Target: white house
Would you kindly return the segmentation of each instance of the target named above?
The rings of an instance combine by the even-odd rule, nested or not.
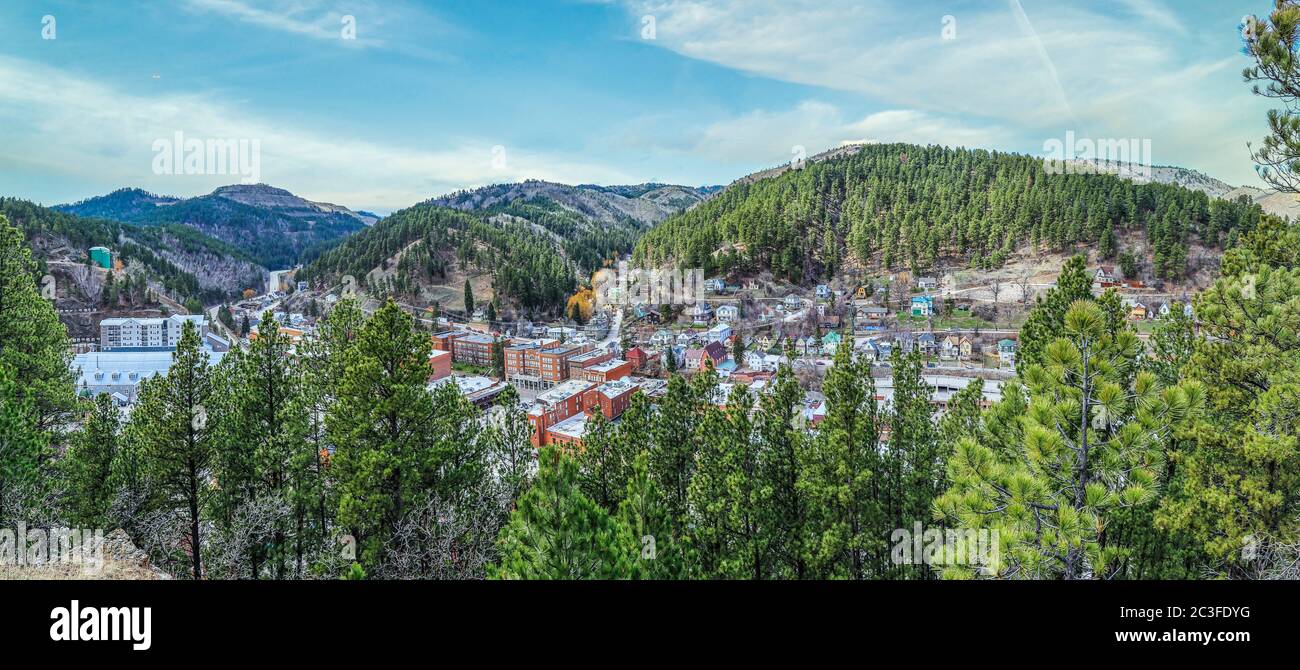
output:
[[[735,322],[739,317],[739,306],[728,304],[719,306],[716,311],[717,318],[722,321],[729,322]]]

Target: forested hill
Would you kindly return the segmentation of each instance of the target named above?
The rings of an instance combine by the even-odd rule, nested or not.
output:
[[[183,225],[138,226],[100,218],[78,216],[37,205],[28,201],[12,198],[0,198],[0,212],[21,229],[43,273],[46,264],[56,261],[84,262],[89,247],[106,246],[128,268],[138,268],[145,278],[160,285],[169,296],[183,303],[191,298],[207,303],[218,301],[236,294],[243,288],[262,284],[261,271],[250,257],[228,244],[206,236],[195,229]]]
[[[634,259],[644,265],[674,264],[705,268],[706,273],[769,270],[797,284],[828,278],[847,263],[878,263],[889,269],[929,270],[942,260],[986,269],[1001,266],[1020,245],[1035,244],[1060,252],[1081,244],[1094,245],[1102,258],[1116,257],[1122,250],[1121,238],[1131,230],[1145,233],[1157,277],[1180,278],[1186,271],[1189,244],[1197,242],[1213,247],[1231,246],[1239,234],[1254,227],[1262,211],[1247,199],[1224,201],[1179,186],[1157,183],[1142,184],[1110,175],[1048,174],[1040,157],[995,152],[897,144],[872,144],[855,147],[795,170],[769,171],[773,176],[740,180],[707,202],[669,218],[645,234],[636,245]]]
[[[299,275],[320,287],[332,285],[347,274],[355,277],[371,295],[419,296],[423,285],[449,285],[459,289],[461,280],[471,273],[491,274],[496,294],[508,296],[526,309],[545,310],[560,307],[575,287],[576,269],[558,250],[558,244],[551,236],[535,231],[533,224],[508,217],[488,217],[430,204],[421,204],[395,213],[321,255]]]
[[[121,189],[110,194],[55,208],[76,215],[99,217],[145,226],[187,225],[243,251],[267,269],[283,269],[313,259],[324,249],[373,222],[373,218],[338,206],[308,201],[287,191],[262,184],[224,186],[207,195],[185,199],[154,195],[138,189]]]
[[[307,268],[307,275],[328,282],[344,275],[354,275],[372,295],[389,295],[427,301],[451,290],[460,291],[462,281],[473,275],[491,274],[493,292],[527,311],[545,313],[561,310],[578,281],[630,252],[637,240],[651,224],[706,200],[716,189],[657,184],[626,186],[575,186],[533,180],[462,191],[428,201],[396,213],[327,252]]]

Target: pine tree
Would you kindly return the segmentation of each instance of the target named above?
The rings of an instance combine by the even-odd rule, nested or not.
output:
[[[110,510],[115,493],[110,484],[111,466],[119,448],[121,428],[120,412],[109,395],[101,394],[90,403],[80,430],[73,435],[66,454],[59,464],[64,490],[63,510],[69,521],[79,527],[102,528],[110,525]]]
[[[1117,508],[1145,504],[1155,495],[1164,465],[1164,446],[1175,430],[1189,422],[1203,404],[1203,386],[1191,381],[1163,389],[1152,373],[1139,371],[1128,384],[1141,344],[1130,330],[1111,336],[1101,309],[1090,301],[1078,301],[1065,314],[1063,334],[1044,351],[1045,364],[1036,364],[1021,371],[1027,398],[1016,387],[1004,388],[1004,404],[1023,413],[1004,435],[997,430],[984,442],[962,437],[949,463],[950,488],[934,505],[942,517],[964,529],[997,531],[996,554],[988,557],[988,571],[1004,578],[1112,578],[1131,549],[1104,535],[1108,520]],[[947,576],[976,576],[976,565],[946,565]]]
[[[473,291],[470,283],[468,279],[466,279],[464,284],[463,293],[464,295],[465,315],[468,319],[475,309],[475,304]]]
[[[350,531],[362,552],[362,565],[383,561],[383,545],[400,518],[426,490],[425,483],[440,464],[442,454],[431,448],[436,440],[433,399],[425,389],[431,341],[414,330],[410,316],[390,300],[367,320],[344,356],[345,364],[335,399],[326,416],[326,435],[336,448],[332,465],[338,499],[338,522]]]
[[[40,296],[34,278],[37,269],[21,231],[0,214],[0,365],[8,365],[18,383],[17,394],[30,400],[34,411],[35,427],[46,443],[58,444],[61,431],[76,404],[66,331],[51,303]]]
[[[192,321],[184,324],[172,365],[165,376],[141,381],[138,401],[126,430],[127,449],[136,450],[130,457],[137,460],[147,483],[147,508],[184,519],[189,531],[188,552],[192,579],[204,577],[202,557],[204,546],[201,513],[207,502],[214,483],[210,476],[214,437],[207,405],[212,401],[213,387],[207,356],[200,348],[198,335]]]
[[[685,554],[682,543],[672,535],[672,521],[662,501],[661,493],[649,475],[648,454],[643,451],[634,458],[629,468],[630,474],[625,491],[622,493],[615,520],[620,536],[616,546],[625,551],[627,547],[639,548],[639,557],[634,559],[631,573],[635,578],[663,580],[685,578],[689,560]]]
[[[800,485],[808,439],[803,410],[803,394],[789,365],[782,365],[773,381],[773,391],[762,398],[755,423],[760,444],[760,459],[757,470],[762,496],[758,505],[761,516],[759,523],[763,530],[765,547],[772,555],[772,576],[781,579],[802,579],[810,576],[809,565],[810,554],[809,517],[807,493]]]
[[[880,466],[879,447],[880,425],[870,362],[853,357],[852,338],[845,338],[840,345],[822,386],[826,401],[826,415],[805,454],[802,475],[803,487],[808,493],[811,565],[819,576],[860,579],[877,576],[876,570],[885,552],[884,539],[888,536],[875,488]]]
[[[534,482],[519,500],[507,526],[500,531],[500,562],[489,570],[489,576],[498,579],[598,579],[625,578],[633,574],[640,552],[640,546],[623,544],[627,535],[605,511],[581,491],[577,463],[554,446],[543,447],[539,457],[540,466]]]
[[[31,399],[22,394],[14,373],[8,365],[0,364],[0,522],[7,527],[14,527],[27,520],[29,511],[39,498],[35,492],[40,483],[42,466],[47,456],[45,443],[36,427],[36,413]]]
[[[622,448],[630,445],[619,437],[619,429],[598,411],[594,413],[588,421],[582,448],[576,457],[580,471],[580,485],[586,495],[611,514],[617,511],[632,474],[631,470],[635,452],[628,453]]]
[[[1069,259],[1065,264],[1054,287],[1048,290],[1045,296],[1040,297],[1020,331],[1019,348],[1017,355],[1017,364],[1024,367],[1042,363],[1046,347],[1058,337],[1062,329],[1065,313],[1075,301],[1092,299],[1092,279],[1087,273],[1084,256],[1078,255]]]
[[[309,408],[302,397],[299,373],[290,355],[290,342],[270,313],[263,314],[261,333],[246,351],[232,351],[221,363],[223,382],[214,401],[221,409],[217,422],[216,473],[222,487],[217,499],[226,505],[226,522],[246,506],[279,505],[292,510],[292,518],[276,517],[267,537],[253,537],[249,548],[248,577],[260,578],[262,564],[269,562],[274,578],[284,579],[290,558],[295,558],[296,570],[303,568],[301,538],[307,523],[307,500],[295,493],[295,485],[305,485],[304,477],[312,476],[299,468],[310,467],[313,445],[307,440]]]
[[[918,352],[903,354],[895,348],[891,364],[893,375],[893,396],[888,418],[890,429],[888,443],[881,466],[884,511],[891,529],[912,528],[917,521],[924,522],[930,518],[933,501],[944,489],[945,445],[940,444],[933,419],[932,390],[923,377],[923,364]],[[931,573],[911,566],[897,566],[892,574],[896,578],[928,578]]]

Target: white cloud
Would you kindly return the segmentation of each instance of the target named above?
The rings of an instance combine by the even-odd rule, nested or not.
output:
[[[874,113],[859,119],[847,118],[841,109],[828,103],[810,100],[801,103],[789,110],[772,112],[760,110],[735,118],[716,122],[703,127],[686,148],[691,153],[721,161],[759,165],[774,165],[791,159],[793,147],[802,146],[811,154],[850,142],[908,142],[920,144],[938,143],[970,147],[995,148],[1006,134],[994,127],[974,127],[941,116],[913,110],[889,110]]]
[[[47,172],[72,177],[85,184],[141,187],[158,193],[188,196],[241,180],[239,175],[156,175],[153,171],[153,142],[183,132],[186,138],[260,140],[261,152],[261,180],[312,199],[334,202],[356,208],[391,210],[460,188],[533,178],[570,183],[623,183],[636,181],[626,174],[577,156],[551,154],[505,144],[504,161],[494,161],[493,148],[504,141],[480,137],[455,138],[436,150],[409,145],[399,147],[358,138],[324,135],[303,128],[257,117],[206,94],[147,96],[135,95],[32,62],[0,56],[0,125],[11,131],[0,151],[0,167],[30,169],[36,163]]]
[[[654,15],[657,38],[646,43],[689,57],[772,79],[863,95],[864,106],[918,112],[951,128],[1004,128],[1017,141],[1006,150],[1036,151],[1044,140],[1074,129],[1080,136],[1152,139],[1156,161],[1188,165],[1240,183],[1255,181],[1243,144],[1264,134],[1263,114],[1266,104],[1252,98],[1236,73],[1245,59],[1226,50],[1211,52],[1195,48],[1178,16],[1159,0],[1124,0],[1119,4],[1100,6],[1081,1],[1039,2],[963,3],[952,6],[872,0],[623,0],[630,16]],[[943,40],[943,16],[950,14],[956,18],[956,39]],[[970,139],[955,133],[934,139],[943,144],[967,144]],[[1225,37],[1233,33],[1232,17],[1223,26]]]

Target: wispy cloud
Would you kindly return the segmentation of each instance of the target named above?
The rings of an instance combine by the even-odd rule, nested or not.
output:
[[[655,16],[656,36],[649,44],[689,57],[762,77],[862,96],[864,106],[926,113],[935,118],[958,119],[951,127],[987,126],[1015,129],[1020,150],[1036,150],[1044,140],[1071,130],[1094,137],[1152,138],[1156,161],[1187,164],[1242,182],[1254,180],[1243,145],[1263,130],[1260,102],[1254,101],[1233,70],[1243,65],[1230,44],[1216,55],[1189,43],[1179,17],[1158,0],[1133,0],[1107,5],[1071,0],[1028,5],[1028,16],[1018,0],[995,3],[906,3],[865,0],[623,0],[629,17]],[[956,39],[942,39],[945,14],[955,17]],[[1232,38],[1234,17],[1223,24],[1224,38]],[[959,145],[962,139],[953,135],[937,141]],[[1220,62],[1236,58],[1237,67],[1223,68]],[[1116,108],[1121,99],[1131,108]]]
[[[592,161],[584,154],[561,154],[519,146],[491,137],[460,137],[430,149],[414,143],[402,146],[366,141],[363,136],[345,137],[313,132],[309,128],[267,120],[206,93],[136,96],[52,67],[0,56],[0,125],[12,130],[0,150],[0,169],[31,167],[37,155],[43,169],[72,177],[95,188],[137,186],[161,193],[192,196],[241,179],[235,175],[154,175],[152,143],[181,131],[187,138],[256,139],[261,143],[261,180],[314,199],[383,211],[401,207],[460,188],[533,178],[572,183],[618,183],[636,181],[627,174]]]

